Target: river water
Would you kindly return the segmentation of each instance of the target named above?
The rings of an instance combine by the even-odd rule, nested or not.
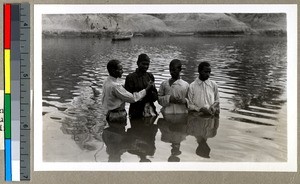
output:
[[[286,94],[287,42],[286,38],[248,36],[244,37],[194,37],[134,37],[131,41],[113,42],[108,39],[86,38],[43,38],[43,48],[42,52],[43,62],[42,70],[43,80],[43,159],[47,162],[63,161],[82,162],[105,162],[110,161],[133,162],[145,161],[160,162],[174,161],[211,162],[279,162],[287,160],[287,121]],[[168,67],[170,61],[176,58],[182,60],[183,64],[182,79],[190,83],[198,76],[197,67],[201,61],[207,61],[211,63],[212,69],[211,79],[217,82],[219,87],[221,112],[219,118],[203,118],[193,115],[186,117],[164,118],[160,115],[153,125],[145,127],[128,124],[124,127],[108,128],[105,122],[100,97],[94,97],[91,86],[93,82],[99,84],[99,91],[107,75],[106,64],[111,59],[118,59],[122,61],[124,73],[122,79],[135,70],[137,57],[141,53],[147,53],[152,60],[148,71],[154,74],[156,87],[159,88],[160,83],[170,77]],[[157,109],[162,108],[156,103]]]

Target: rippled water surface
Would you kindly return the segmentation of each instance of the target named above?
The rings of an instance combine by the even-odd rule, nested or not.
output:
[[[131,41],[117,42],[112,42],[108,39],[84,38],[43,38],[43,87],[44,155],[44,161],[109,161],[135,162],[142,161],[227,161],[257,162],[287,161],[286,83],[287,85],[286,72],[287,63],[286,54],[286,38],[251,37],[175,37],[157,38],[135,37]],[[221,114],[219,118],[197,119],[197,115],[182,118],[186,121],[170,121],[159,116],[154,125],[144,127],[132,125],[128,122],[127,127],[106,127],[101,105],[101,99],[94,96],[91,85],[97,82],[100,86],[100,92],[104,80],[107,76],[106,63],[111,59],[118,59],[122,61],[124,73],[122,78],[135,70],[137,57],[141,53],[147,53],[151,59],[149,71],[154,74],[156,87],[159,88],[160,83],[170,77],[168,67],[170,61],[176,58],[183,61],[184,68],[182,72],[182,78],[190,83],[197,77],[197,66],[202,61],[209,61],[212,66],[212,80],[216,81],[219,87],[221,104]],[[55,145],[64,147],[63,141],[76,145],[70,149],[59,151],[52,151]],[[48,141],[54,143],[49,146]],[[158,110],[161,107],[156,103]]]

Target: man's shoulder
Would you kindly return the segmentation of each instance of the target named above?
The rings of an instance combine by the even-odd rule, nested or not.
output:
[[[108,79],[103,83],[103,88],[108,89],[113,89],[121,85],[118,81],[115,81]]]
[[[209,83],[214,86],[217,86],[217,83],[214,81],[209,79]]]
[[[152,73],[146,72],[146,74],[153,82],[155,80],[154,75]]]
[[[160,86],[164,86],[169,83],[169,79],[162,81],[160,85]]]
[[[182,79],[180,79],[183,84],[185,85],[189,85],[189,83]]]
[[[141,76],[136,72],[131,72],[133,73],[129,73],[126,77],[126,80],[131,79],[140,78]],[[154,79],[154,75],[152,73],[146,72],[146,73],[142,75],[145,76],[145,75],[151,78],[152,79]]]
[[[148,75],[153,76],[153,74],[149,72],[146,72]]]
[[[131,72],[133,73],[129,73],[126,77],[126,79],[130,78],[137,77],[137,73],[135,72]]]
[[[137,72],[131,72],[133,73],[130,73],[126,76],[129,77],[137,74],[135,73]]]
[[[212,80],[207,81],[210,82],[208,84],[212,89],[217,90],[218,90],[218,86],[216,82]]]
[[[193,86],[197,84],[197,79],[196,79],[192,82],[191,82],[190,86]]]

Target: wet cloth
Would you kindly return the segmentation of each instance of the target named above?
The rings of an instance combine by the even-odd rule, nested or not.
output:
[[[177,79],[170,87],[169,80],[163,81],[160,86],[158,93],[158,102],[162,107],[161,112],[164,114],[175,114],[186,113],[188,112],[187,108],[185,104],[178,104],[170,103],[170,101],[169,100],[171,95],[178,98],[178,97],[181,99],[185,99],[186,98],[189,85],[188,83],[181,79]]]
[[[153,102],[157,101],[157,93],[158,93],[155,87],[152,87],[149,91],[148,89],[146,96],[140,101],[133,103],[130,104],[129,111],[129,116],[132,118],[139,118],[144,117],[144,113],[145,114],[149,115],[149,113],[145,113],[145,106],[148,102],[150,106],[151,107],[150,112],[153,112],[156,116],[157,114],[156,109]],[[153,81],[154,83],[154,77],[151,73],[145,72],[147,73],[143,73],[136,69],[136,71],[132,73],[129,74],[126,78],[125,85],[125,89],[130,92],[132,93],[137,92],[147,87],[149,81]],[[146,111],[147,109],[149,106],[147,106]]]
[[[127,120],[127,113],[125,109],[121,110],[109,110],[107,113],[106,118],[107,122],[111,124],[112,123],[126,124]]]
[[[124,110],[125,108],[125,102],[127,102],[131,103],[136,102],[142,99],[146,94],[146,90],[142,89],[138,92],[133,93],[133,94],[127,91],[122,85],[118,79],[111,76],[109,76],[104,83],[103,86],[102,103],[103,107],[106,111],[106,115],[108,111],[117,110]]]
[[[201,81],[198,77],[195,81],[190,84],[188,92],[188,106],[189,110],[193,110],[198,111],[202,108],[204,107],[209,108],[211,105],[219,103],[219,93],[217,84],[209,79],[205,81]]]
[[[146,103],[144,107],[143,116],[144,117],[153,117],[157,115],[155,110],[154,109],[151,105],[150,103]]]

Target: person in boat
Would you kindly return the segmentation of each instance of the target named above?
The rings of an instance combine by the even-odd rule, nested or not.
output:
[[[194,111],[200,112],[201,114],[208,115],[217,115],[220,113],[219,100],[219,93],[217,84],[213,81],[209,79],[211,72],[211,67],[209,63],[207,62],[201,62],[198,66],[198,71],[199,75],[190,85],[188,91],[188,106],[189,110]]]
[[[149,82],[154,83],[155,80],[153,74],[147,72],[150,62],[150,58],[145,54],[141,54],[138,56],[137,65],[138,67],[135,72],[131,73],[126,77],[125,84],[125,89],[130,92],[132,93],[137,92],[147,87],[147,86]],[[157,116],[156,108],[154,104],[154,103],[158,98],[158,94],[157,90],[154,85],[147,91],[147,92],[146,96],[141,100],[134,103],[131,103],[129,109],[129,117],[132,119],[140,118],[145,117],[153,117]]]
[[[107,65],[107,69],[109,74],[103,85],[102,102],[103,107],[106,111],[106,119],[108,123],[126,123],[127,118],[127,114],[125,108],[125,102],[134,103],[139,101],[143,99],[146,95],[153,87],[153,81],[148,81],[144,87],[144,88],[132,93],[127,91],[123,86],[118,79],[122,77],[123,69],[120,60],[110,60]]]
[[[162,114],[175,114],[188,113],[188,110],[186,105],[187,101],[186,98],[189,85],[188,83],[180,78],[180,73],[182,69],[182,65],[180,60],[176,59],[175,59],[170,62],[169,67],[171,78],[162,82],[159,89],[158,94],[158,103],[162,106],[161,110]]]

